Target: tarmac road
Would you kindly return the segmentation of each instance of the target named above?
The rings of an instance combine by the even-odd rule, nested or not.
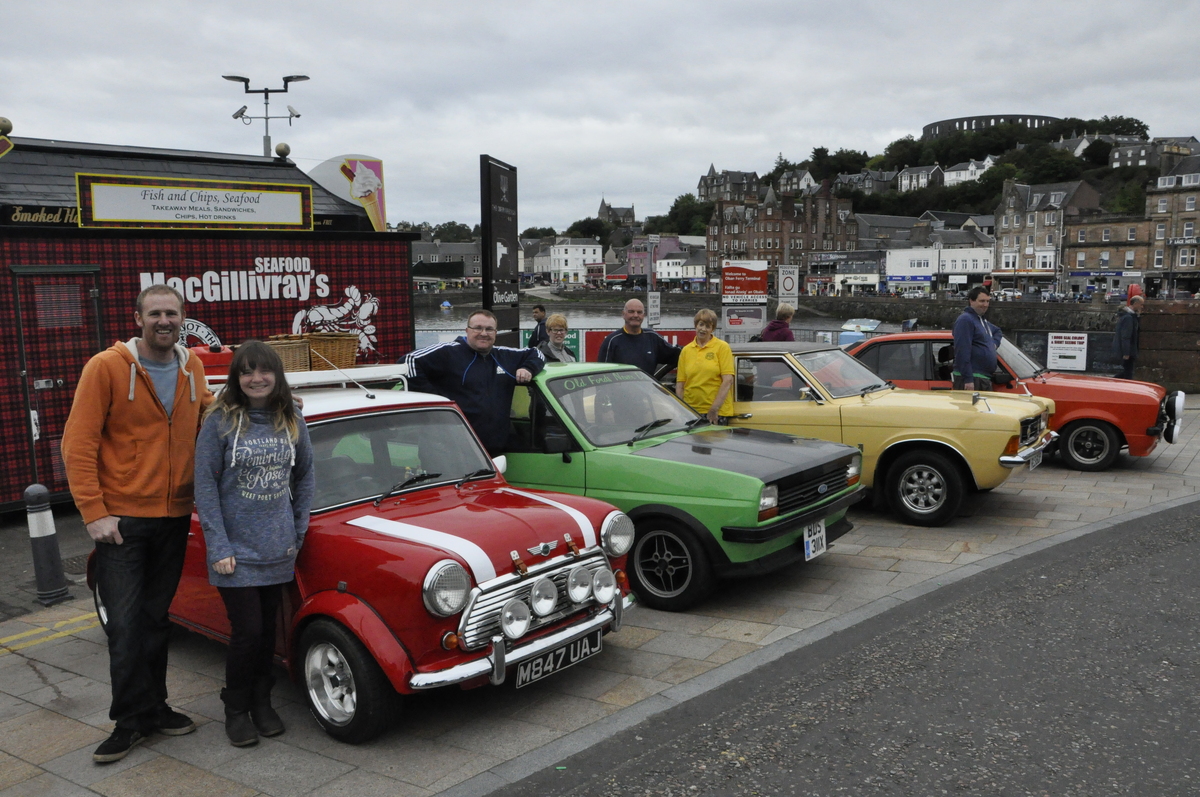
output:
[[[1200,520],[1195,503],[1122,524],[1030,555],[929,594],[805,648],[619,734],[589,750],[498,791],[496,795],[962,795],[1196,795],[1200,791]]]

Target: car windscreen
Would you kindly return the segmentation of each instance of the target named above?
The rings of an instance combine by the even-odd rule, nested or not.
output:
[[[627,443],[637,437],[646,437],[680,431],[700,417],[675,396],[641,371],[608,371],[548,380],[549,390],[574,424],[593,445],[603,446]]]
[[[475,439],[463,418],[454,410],[447,408],[431,408],[348,417],[310,425],[316,483],[313,507],[317,509],[378,497],[396,485],[420,475],[441,474],[435,477],[414,480],[412,490],[457,480],[469,474],[492,467],[492,463]]]
[[[1044,368],[1036,362],[1015,345],[1006,339],[1002,339],[997,352],[1007,365],[1013,370],[1016,377],[1020,379],[1031,378],[1042,372]]]
[[[793,354],[795,358],[812,377],[819,382],[832,397],[839,398],[887,388],[886,382],[853,357],[839,349]]]

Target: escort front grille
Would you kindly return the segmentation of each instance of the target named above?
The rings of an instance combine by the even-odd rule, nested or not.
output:
[[[779,494],[778,503],[780,516],[805,508],[832,496],[847,488],[847,468],[843,466],[836,470],[814,475],[806,473],[794,479],[786,479],[778,483]]]
[[[575,604],[568,598],[566,587],[569,574],[576,566],[585,566],[590,574],[609,566],[604,554],[597,552],[582,557],[563,556],[530,568],[528,574],[522,577],[514,574],[504,575],[483,584],[473,590],[459,626],[459,635],[463,649],[472,650],[485,647],[493,636],[502,634],[500,627],[500,613],[504,605],[513,598],[520,598],[528,604],[532,586],[540,577],[548,577],[555,583],[558,593],[557,610],[545,617],[532,616],[531,631],[550,625],[573,613],[596,604],[591,595],[583,604]]]

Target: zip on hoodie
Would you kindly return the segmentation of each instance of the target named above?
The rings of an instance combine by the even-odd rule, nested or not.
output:
[[[140,338],[131,338],[125,345],[134,358],[133,364],[136,368],[136,372],[148,386],[149,392],[168,422],[168,449],[173,436],[173,414],[168,414],[158,395],[153,382],[143,365],[136,349],[136,343]],[[175,362],[181,375],[188,381],[190,390],[189,400],[193,403],[197,400],[194,382],[194,375],[185,367],[192,354],[178,344],[174,348]],[[173,461],[168,452],[167,460],[168,468],[168,478],[166,484],[166,502],[169,506],[172,497],[170,491],[174,482]],[[129,400],[133,401],[133,386],[132,381]],[[183,359],[179,359],[182,351]]]

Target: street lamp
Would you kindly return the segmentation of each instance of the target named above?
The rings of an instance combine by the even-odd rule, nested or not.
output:
[[[271,141],[269,131],[269,119],[287,119],[290,127],[292,118],[299,118],[301,114],[290,105],[286,106],[288,110],[288,116],[270,116],[269,111],[269,97],[271,93],[287,93],[289,83],[310,80],[307,75],[292,75],[283,77],[283,89],[270,89],[266,88],[254,89],[249,88],[250,78],[234,75],[222,75],[227,81],[243,83],[245,93],[258,93],[263,95],[264,101],[264,116],[254,116],[246,114],[247,106],[243,106],[231,116],[235,119],[239,119],[248,126],[254,119],[262,119],[265,123],[265,134],[263,140],[263,152],[265,157],[271,157]]]

